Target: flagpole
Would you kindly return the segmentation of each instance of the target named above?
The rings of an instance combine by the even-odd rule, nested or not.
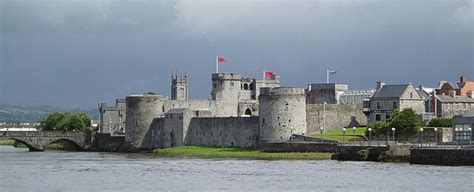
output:
[[[217,74],[219,70],[218,67],[218,57],[217,55],[215,60],[216,64],[216,72]]]
[[[263,70],[263,87],[265,87],[265,70]]]
[[[329,69],[327,69],[327,75],[326,73],[327,77],[327,85],[329,82]]]

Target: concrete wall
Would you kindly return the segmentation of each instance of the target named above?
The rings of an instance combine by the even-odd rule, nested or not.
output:
[[[332,153],[336,152],[338,148],[338,144],[324,143],[267,143],[269,144],[264,144],[262,148],[264,152],[325,152]]]
[[[367,118],[363,112],[362,105],[326,105],[326,114],[325,127],[323,124],[323,116],[324,112],[322,104],[307,104],[306,107],[307,129],[307,133],[320,132],[320,127],[324,127],[327,129],[339,129],[345,127],[352,127],[362,125],[367,125]]]
[[[429,149],[426,148],[422,149],[412,149],[410,156],[410,164],[419,164],[440,165],[451,165],[474,166],[474,149]]]
[[[289,140],[292,134],[302,134],[306,132],[306,100],[304,88],[294,88],[278,87],[276,88],[262,88],[259,100],[259,110],[260,120],[259,141],[261,144],[266,143],[285,142]]]
[[[212,146],[228,146],[252,148],[257,147],[258,121],[258,117],[223,117],[219,118],[192,118],[189,123],[188,132],[185,141],[185,145]]]

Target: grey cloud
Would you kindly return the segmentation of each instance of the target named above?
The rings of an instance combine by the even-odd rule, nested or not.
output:
[[[169,95],[169,74],[175,70],[188,72],[191,79],[191,97],[208,98],[210,90],[210,73],[214,71],[213,59],[215,55],[224,56],[229,62],[221,66],[221,70],[240,72],[246,76],[260,77],[263,69],[272,70],[281,74],[284,86],[304,86],[308,83],[325,81],[325,68],[337,69],[338,73],[331,77],[334,81],[349,83],[352,89],[374,88],[374,81],[384,80],[390,83],[404,83],[411,82],[434,86],[440,80],[456,81],[458,74],[465,74],[474,79],[473,36],[473,1],[258,1],[51,1],[22,1],[2,0],[0,4],[0,102],[7,104],[43,104],[76,107],[93,107],[98,100],[112,102],[114,97],[149,91]]]

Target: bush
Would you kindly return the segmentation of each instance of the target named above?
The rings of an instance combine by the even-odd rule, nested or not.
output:
[[[453,123],[452,124],[452,119],[448,118],[436,118],[438,119],[433,119],[429,122],[428,126],[431,127],[452,127]]]
[[[423,126],[424,124],[422,120],[421,116],[417,115],[415,111],[411,108],[407,108],[400,112],[399,110],[395,110],[390,119],[386,122],[378,122],[369,126],[369,128],[372,128],[372,134],[376,136],[381,135],[385,135],[392,132],[391,128],[396,128],[395,134],[398,138],[401,136],[409,136],[414,135],[418,132],[419,128]],[[368,135],[368,131],[366,131],[366,135]]]

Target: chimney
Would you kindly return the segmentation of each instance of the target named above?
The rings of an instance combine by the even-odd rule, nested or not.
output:
[[[423,85],[419,85],[419,90],[422,91],[423,91]]]
[[[466,79],[464,75],[461,75],[460,78],[460,83],[464,83]]]
[[[382,88],[385,84],[383,81],[377,81],[377,84],[376,88],[377,90]]]
[[[449,91],[449,95],[454,98],[456,97],[456,91],[452,90],[453,91]]]

